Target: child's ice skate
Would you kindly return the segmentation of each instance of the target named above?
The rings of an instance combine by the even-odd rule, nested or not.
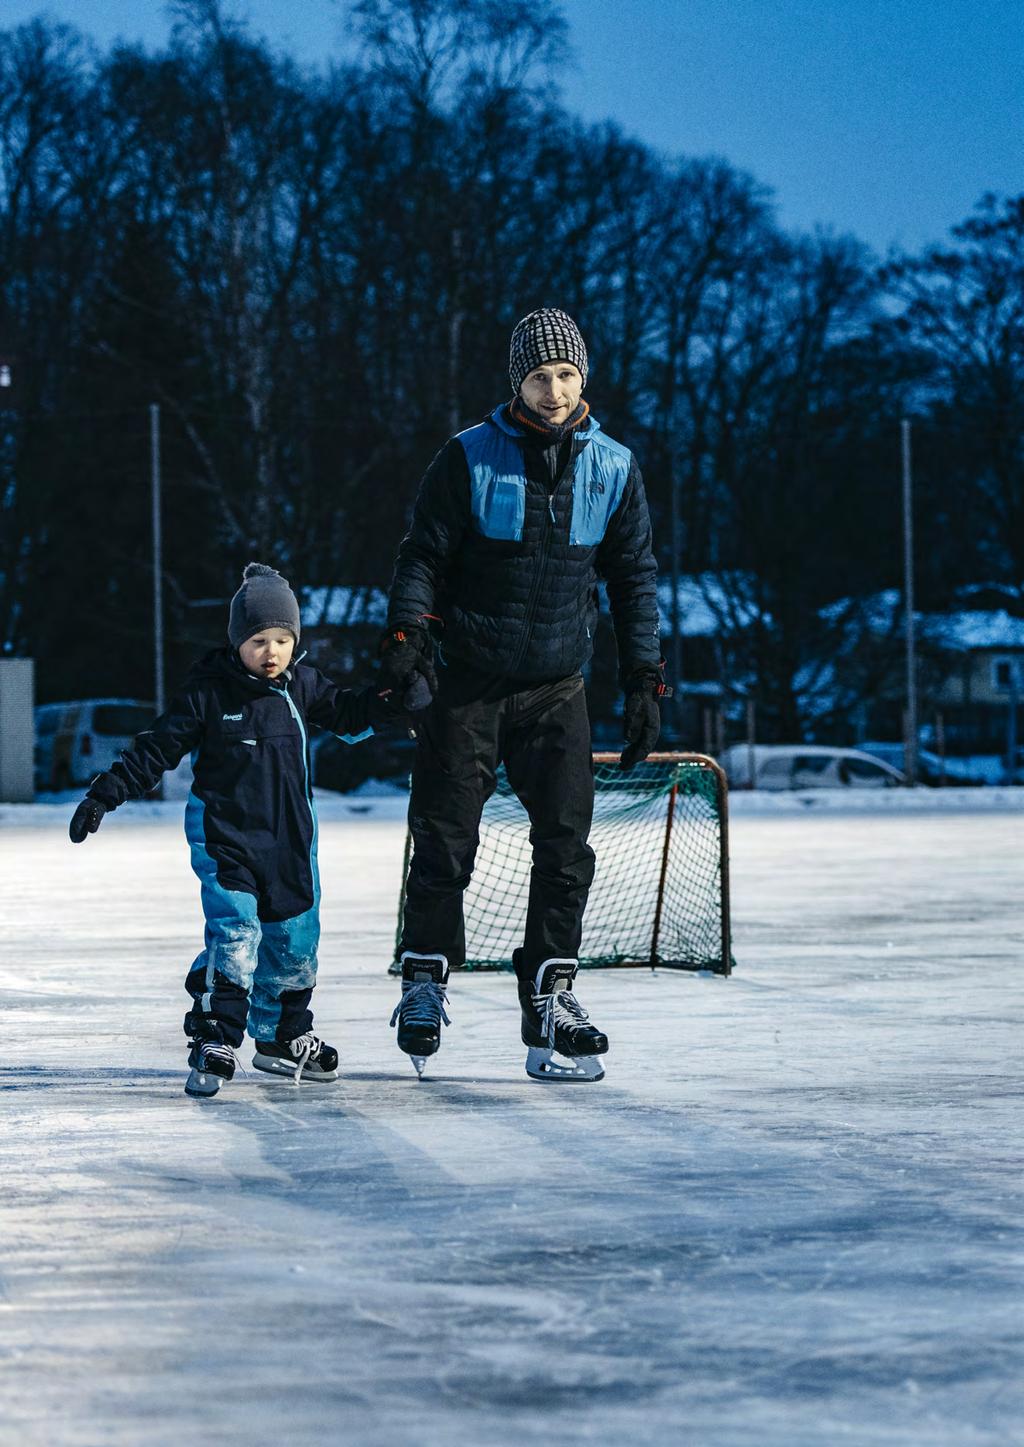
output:
[[[310,1030],[286,1042],[257,1040],[253,1062],[255,1067],[268,1073],[287,1075],[297,1085],[302,1081],[330,1082],[338,1078],[339,1053],[336,1049],[320,1039]]]
[[[197,1038],[192,1041],[188,1059],[191,1069],[184,1088],[186,1093],[195,1097],[207,1097],[216,1095],[222,1084],[232,1080],[237,1060],[231,1047],[219,1040]]]
[[[410,1055],[418,1076],[422,1077],[426,1059],[439,1049],[441,1023],[450,1024],[445,1008],[448,973],[447,958],[442,955],[421,955],[406,951],[401,955],[402,973],[402,996],[391,1017],[391,1026],[397,1025],[397,1042],[400,1049]]]
[[[237,1062],[233,1049],[224,1039],[222,1025],[215,1017],[205,1014],[197,1007],[186,1013],[184,1020],[185,1033],[190,1037],[188,1063],[191,1069],[184,1088],[188,1095],[198,1097],[208,1097],[216,1094],[222,1085],[233,1078]]]

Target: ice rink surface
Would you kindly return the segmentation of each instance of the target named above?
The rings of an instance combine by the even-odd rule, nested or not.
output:
[[[386,1023],[398,990],[388,974],[402,844],[401,802],[335,803],[323,811],[321,858],[325,897],[317,1028],[343,1051],[341,1082],[300,1088],[250,1071],[209,1102],[184,1097],[183,973],[197,951],[202,924],[176,805],[125,809],[79,848],[66,841],[67,807],[0,810],[5,889],[0,918],[2,1220],[0,1224],[0,1443],[17,1447],[177,1447],[190,1442],[380,1447],[577,1443],[795,1447],[838,1443],[949,1447],[1024,1443],[1024,1268],[1021,1091],[1023,813],[1018,810],[736,809],[731,823],[736,971],[731,979],[633,971],[587,974],[578,994],[613,1040],[606,1081],[593,1086],[540,1086],[525,1079],[513,982],[507,975],[457,977],[451,993],[453,1022],[429,1079],[419,1084]]]

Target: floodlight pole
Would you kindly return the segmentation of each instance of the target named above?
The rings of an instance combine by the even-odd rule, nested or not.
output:
[[[162,714],[165,706],[164,651],[164,634],[162,596],[162,562],[160,412],[159,404],[151,404],[149,408],[150,424],[152,537],[153,565],[153,628],[155,679],[155,702],[157,715]]]
[[[912,471],[911,466],[911,422],[905,418],[901,420],[903,538],[904,546],[904,592],[906,667],[906,705],[904,739],[904,765],[908,785],[916,784],[918,738],[913,563]]]
[[[682,715],[683,702],[682,673],[682,650],[680,588],[681,521],[679,493],[680,487],[678,469],[673,461],[671,465],[671,543],[672,557],[671,580],[672,593],[671,606],[672,654],[673,713],[676,733],[678,740],[683,722]]]

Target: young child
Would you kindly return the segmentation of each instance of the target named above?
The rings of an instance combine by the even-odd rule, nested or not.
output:
[[[70,824],[70,840],[79,843],[96,830],[107,812],[148,792],[191,751],[194,779],[185,810],[185,827],[205,915],[205,947],[188,972],[185,987],[194,1002],[183,1023],[190,1042],[187,1094],[210,1097],[232,1076],[247,1025],[256,1042],[255,1067],[299,1080],[335,1081],[339,1053],[313,1033],[310,1000],[316,980],[320,890],[317,862],[317,819],[312,795],[307,724],[316,724],[353,743],[372,734],[374,724],[403,720],[402,706],[426,702],[411,689],[400,702],[386,691],[341,689],[293,656],[300,634],[299,604],[286,579],[269,566],[250,562],[229,608],[228,646],[214,650],[197,663],[167,709],[108,770],[94,777]]]

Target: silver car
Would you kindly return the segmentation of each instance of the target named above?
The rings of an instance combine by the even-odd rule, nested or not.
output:
[[[40,705],[34,710],[36,739],[34,755],[35,787],[37,791],[59,791],[86,784],[99,772],[109,767],[140,731],[150,726],[155,716],[155,706],[150,702],[121,698],[99,698]]]
[[[754,745],[736,744],[724,750],[719,760],[726,773],[731,788],[755,788],[767,790],[866,788],[876,789],[900,786],[906,783],[905,774],[890,765],[859,750],[819,745]],[[754,775],[751,783],[751,763]]]

